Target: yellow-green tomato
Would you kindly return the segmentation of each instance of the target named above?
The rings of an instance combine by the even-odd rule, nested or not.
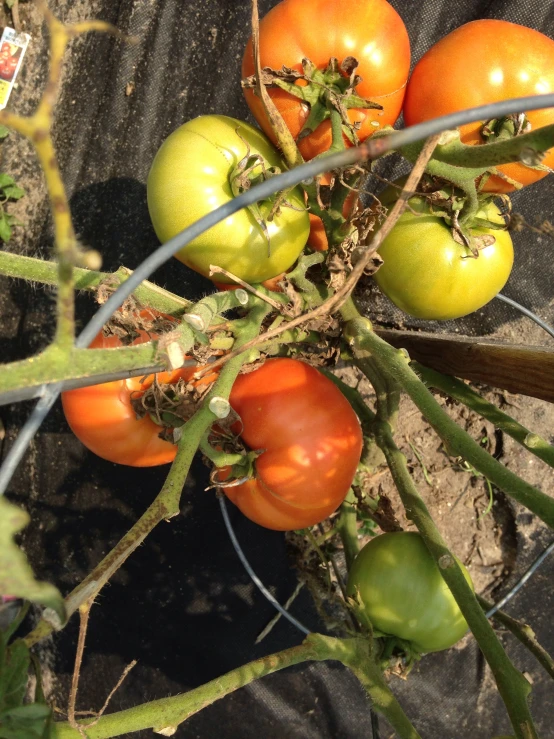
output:
[[[147,189],[148,207],[154,228],[160,241],[165,242],[202,217],[229,201],[237,194],[264,177],[264,172],[284,170],[285,166],[274,148],[262,133],[249,124],[222,115],[205,115],[185,123],[167,138],[157,153],[148,176]],[[211,265],[219,266],[248,282],[261,282],[284,272],[294,264],[306,243],[309,232],[309,219],[301,189],[297,188],[287,192],[276,214],[271,214],[273,202],[265,201],[250,209],[243,209],[209,229],[184,247],[176,256],[189,267],[208,277]],[[229,282],[223,275],[216,275],[219,282]]]
[[[470,249],[454,240],[451,230],[442,218],[431,214],[426,199],[416,196],[409,200],[409,206],[378,250],[384,261],[374,278],[382,292],[400,309],[417,318],[439,320],[459,318],[477,310],[493,299],[506,283],[513,265],[513,248],[511,238],[507,231],[482,227],[470,229],[474,237],[494,236],[494,243],[479,249],[476,257]],[[477,218],[500,224],[504,223],[499,210],[492,201],[488,201],[477,214]]]
[[[419,534],[414,532],[394,532],[380,535],[369,541],[356,557],[350,570],[346,594],[355,599],[360,599],[365,614],[376,629],[386,634],[395,636],[407,641],[420,653],[439,651],[452,646],[467,632],[468,626],[437,566]],[[467,580],[471,584],[471,579],[465,567],[458,561]]]

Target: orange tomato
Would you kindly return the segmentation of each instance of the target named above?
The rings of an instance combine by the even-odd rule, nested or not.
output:
[[[130,399],[140,397],[154,382],[154,374],[105,383],[62,392],[62,403],[67,422],[75,435],[87,448],[102,458],[115,463],[139,467],[154,466],[172,462],[176,454],[177,446],[160,438],[161,427],[147,415],[138,420]],[[191,366],[168,372],[157,373],[159,383],[177,383],[181,378],[188,380],[199,367]],[[101,331],[91,344],[90,348],[113,348],[121,346],[121,340],[115,335],[105,337]],[[140,331],[138,337],[131,343],[135,345],[159,338],[154,334]],[[201,378],[199,384],[213,381],[215,374]]]
[[[383,106],[383,110],[367,109],[349,109],[349,122],[359,124],[358,136],[361,141],[384,126],[394,124],[401,110],[410,64],[409,38],[402,19],[386,0],[282,0],[260,22],[260,66],[280,70],[283,65],[302,72],[302,58],[307,58],[321,69],[326,68],[330,58],[336,57],[340,63],[348,57],[355,57],[359,63],[357,73],[363,79],[355,89],[359,95]],[[309,106],[298,98],[278,88],[269,88],[268,92],[292,134],[296,140],[309,114]],[[326,120],[313,132],[298,141],[299,148],[306,161],[328,150],[332,141],[330,121]],[[255,118],[268,137],[276,144],[276,139],[265,113],[262,102],[251,89],[244,89],[246,100]],[[242,78],[252,75],[255,71],[251,39],[245,50],[242,67]]]
[[[276,530],[293,530],[313,525],[328,517],[343,501],[353,480],[362,449],[362,432],[357,416],[341,392],[328,378],[306,363],[294,359],[280,358],[266,361],[257,371],[238,376],[230,396],[231,404],[242,420],[242,439],[253,450],[264,450],[255,461],[255,478],[235,487],[224,487],[225,494],[248,518],[265,527]],[[220,479],[224,479],[228,471],[223,471]]]
[[[554,41],[536,30],[502,20],[484,19],[467,23],[444,37],[425,54],[415,67],[408,85],[404,107],[404,120],[408,126],[464,109],[513,98],[554,92]],[[542,179],[548,173],[517,162],[497,167],[501,172],[522,187]],[[486,143],[481,135],[482,121],[460,126],[461,141],[470,145]],[[554,123],[554,107],[525,113],[532,129]],[[514,191],[516,187],[500,177],[493,176],[488,179],[484,187],[484,191],[502,193]],[[546,152],[543,164],[550,168],[554,168],[554,147]]]

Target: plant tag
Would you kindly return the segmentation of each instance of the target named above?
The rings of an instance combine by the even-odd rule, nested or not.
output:
[[[5,27],[0,40],[0,109],[5,108],[7,104],[21,66],[24,54],[31,39],[30,35],[24,32],[18,33],[13,29],[9,27]]]

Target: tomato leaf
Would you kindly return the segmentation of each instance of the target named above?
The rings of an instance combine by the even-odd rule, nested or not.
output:
[[[26,557],[13,540],[14,535],[23,529],[29,521],[29,517],[26,512],[8,502],[4,498],[0,498],[0,593],[20,597],[53,609],[62,621],[65,621],[65,608],[62,596],[52,584],[36,581]]]
[[[5,173],[0,172],[0,188],[4,189],[6,187],[13,185],[15,185],[15,181],[13,177]]]
[[[29,649],[22,640],[14,642],[8,649],[4,641],[2,645],[2,653],[0,657],[0,715],[6,711],[21,706],[26,690],[30,660]]]
[[[32,704],[22,705],[10,710],[0,713],[0,739],[42,739],[46,736],[45,732],[51,715],[51,710],[47,705],[34,703]]]
[[[12,229],[8,217],[6,213],[2,211],[0,214],[0,237],[4,242],[8,242],[10,240],[12,233]]]
[[[7,186],[3,188],[4,196],[5,194],[6,199],[15,200],[19,199],[25,195],[25,191],[17,185],[13,184]]]

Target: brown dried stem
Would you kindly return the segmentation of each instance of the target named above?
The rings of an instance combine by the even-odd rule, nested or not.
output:
[[[281,150],[289,167],[298,166],[304,162],[303,158],[290,131],[262,82],[262,73],[259,49],[259,17],[257,0],[252,0],[252,45],[256,74],[256,84],[255,93],[261,100]]]

